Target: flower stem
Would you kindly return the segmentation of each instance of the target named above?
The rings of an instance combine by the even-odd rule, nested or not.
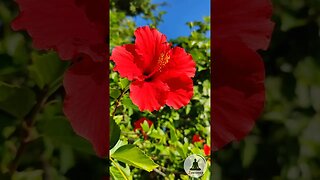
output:
[[[114,160],[110,157],[110,159],[118,170],[124,178],[125,180],[129,180],[128,179],[121,169]]]
[[[40,95],[36,104],[32,109],[26,116],[24,119],[22,127],[24,132],[21,138],[22,138],[21,143],[17,150],[17,152],[14,158],[10,164],[9,165],[9,171],[11,175],[15,172],[18,166],[19,161],[25,150],[27,145],[31,141],[30,138],[31,131],[33,127],[35,119],[37,115],[45,103],[48,97],[47,94],[49,89],[45,88]]]
[[[113,116],[114,118],[116,111],[120,104],[120,101],[124,94],[128,92],[129,88],[129,86],[127,86],[121,93],[117,99],[116,100],[115,104],[115,108],[112,114],[112,118]]]
[[[63,76],[60,76],[57,80],[52,83],[48,88],[48,86],[44,88],[38,97],[37,103],[35,105],[27,115],[25,116],[22,127],[24,132],[21,138],[21,143],[17,150],[17,152],[14,158],[10,164],[9,165],[9,171],[10,175],[14,175],[13,174],[16,170],[18,166],[20,158],[21,158],[25,150],[27,145],[31,142],[30,135],[35,122],[36,117],[47,101],[47,100],[53,93],[57,91],[58,88],[62,86],[62,82]]]

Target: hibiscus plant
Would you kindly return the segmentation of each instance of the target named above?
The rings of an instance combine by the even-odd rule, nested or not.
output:
[[[135,40],[121,41],[112,38],[112,32],[110,36],[111,43],[116,46],[111,47],[110,68],[110,113],[112,128],[110,138],[112,166],[109,171],[113,178],[124,176],[127,178],[140,179],[149,177],[190,179],[184,172],[183,163],[189,154],[200,154],[207,158],[207,168],[203,179],[210,179],[210,99],[210,39],[206,34],[210,29],[210,18],[206,17],[202,22],[191,22],[187,24],[193,29],[197,29],[188,36],[169,41],[163,34],[156,29],[148,26],[140,27],[136,29],[132,28],[132,35],[136,36]],[[191,140],[196,133],[203,141],[199,142]],[[153,171],[147,174],[142,170]],[[139,148],[135,150],[131,144]],[[130,169],[128,165],[135,167]],[[120,22],[115,20],[116,25]],[[143,156],[142,152],[148,156]],[[142,54],[141,58],[138,53]]]

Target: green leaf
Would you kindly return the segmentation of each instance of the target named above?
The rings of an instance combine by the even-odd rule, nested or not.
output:
[[[159,166],[153,162],[150,157],[146,156],[141,150],[134,145],[128,144],[130,145],[125,145],[121,147],[115,152],[111,155],[113,158],[128,164],[145,170],[149,172]]]
[[[178,152],[183,159],[187,158],[187,155],[186,157],[187,153],[184,149],[184,147],[181,142],[178,141],[175,143],[177,152]]]
[[[129,96],[128,95],[124,95],[122,99],[122,102],[125,107],[134,109],[135,110],[139,110],[137,106],[133,104]]]
[[[8,55],[10,55],[13,59],[14,64],[21,65],[26,65],[28,61],[29,57],[29,54],[26,48],[26,42],[22,34],[12,34],[10,35],[9,35],[5,38],[6,42],[6,46]]]
[[[118,168],[114,166],[112,166],[110,168],[110,172],[112,179],[117,180],[130,180],[133,178],[130,175],[130,170],[129,166],[126,165],[126,168],[122,167],[121,165],[117,163]],[[114,163],[112,164],[114,165]]]
[[[168,126],[170,130],[170,140],[173,142],[177,142],[178,140],[178,136],[177,138],[176,132],[174,126],[173,126],[170,124],[168,124]]]
[[[21,118],[25,116],[32,108],[35,105],[36,101],[36,97],[33,91],[28,88],[22,87],[24,88],[21,88],[6,84],[0,82],[0,109],[16,117]]]
[[[252,162],[253,161],[257,151],[255,141],[256,140],[252,137],[247,137],[245,140],[245,144],[242,155],[242,161],[243,167],[249,167]]]
[[[116,99],[120,96],[121,92],[119,89],[110,89],[110,96],[115,99]]]
[[[127,144],[128,143],[121,140],[117,140],[119,141],[115,144],[117,145],[113,145],[115,146],[111,148],[113,149],[110,149],[109,154],[111,154],[112,155],[118,148],[123,146]]]
[[[113,118],[110,118],[110,149],[112,149],[117,143],[120,137],[120,128],[116,123]]]
[[[148,122],[145,120],[144,121],[141,125],[142,129],[146,134],[149,130],[150,129],[149,126]]]
[[[61,116],[56,116],[54,117],[42,119],[39,120],[39,128],[44,136],[53,140],[54,142],[59,143],[70,146],[74,149],[90,154],[95,154],[90,143],[86,140],[77,135],[73,130],[70,124],[66,118]]]
[[[68,62],[61,61],[56,53],[50,53],[42,55],[41,55],[34,53],[32,55],[32,60],[33,64],[28,67],[30,74],[31,78],[34,79],[34,80],[39,87],[42,88],[46,85],[50,85],[55,82],[55,80],[59,79],[59,77],[63,75],[64,72],[68,66]]]
[[[129,85],[130,81],[128,79],[124,78],[120,80],[121,88],[124,89]]]
[[[112,166],[111,168],[110,166],[110,174],[113,180],[126,180],[123,176],[121,172],[116,168]]]
[[[63,173],[65,173],[74,166],[75,162],[74,156],[73,154],[72,147],[66,145],[62,145],[60,148],[60,171]]]
[[[207,163],[207,167],[205,173],[204,174],[201,178],[201,180],[210,180],[210,168],[211,168],[209,164],[210,163]]]

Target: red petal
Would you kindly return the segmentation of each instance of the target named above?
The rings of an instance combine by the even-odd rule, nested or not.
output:
[[[227,38],[239,38],[251,48],[255,50],[260,49],[266,49],[269,43],[271,34],[273,28],[273,24],[270,20],[272,13],[271,5],[269,0],[232,0],[228,1],[220,0],[213,0],[213,18],[212,25],[213,29],[214,39],[218,38],[223,41]]]
[[[165,52],[166,49],[169,48],[166,38],[167,37],[155,29],[148,26],[143,26],[145,27],[140,27],[136,29],[135,33],[134,33],[136,38],[135,43],[136,47],[136,51],[141,57],[141,61],[139,66],[143,69],[145,74],[147,74],[151,73],[153,69],[156,65],[158,60],[158,58],[161,52]]]
[[[130,86],[130,97],[133,103],[139,107],[140,111],[148,110],[149,111],[158,110],[163,106],[165,105],[165,100],[167,99],[168,89],[167,85],[164,83],[158,80],[154,80],[154,81],[147,82],[141,81],[133,81]]]
[[[204,146],[204,153],[206,156],[210,155],[211,147],[210,149],[210,145],[209,147],[206,143]]]
[[[172,107],[175,109],[179,109],[182,107],[187,105],[190,101],[193,95],[193,82],[191,78],[184,74],[179,74],[172,71],[162,74],[158,77],[156,78],[167,84],[169,88],[169,92],[167,97],[166,102],[167,105]]]
[[[200,136],[197,134],[195,134],[194,136],[193,134],[192,143],[199,142],[203,142],[203,140],[201,140]]]
[[[196,69],[196,65],[192,58],[192,57],[190,54],[186,53],[184,49],[179,47],[176,47],[172,49],[171,59],[170,57],[169,63],[166,68],[168,71],[172,70],[177,73],[185,74],[189,77],[194,77]]]
[[[103,25],[101,20],[92,20],[96,16],[91,13],[104,14],[105,17],[107,13],[106,2],[98,5],[102,7],[93,11],[91,6],[87,7],[81,5],[88,0],[77,0],[79,7],[74,0],[17,0],[21,11],[20,15],[16,18],[12,24],[12,27],[16,30],[27,30],[30,35],[33,39],[33,43],[36,48],[46,50],[53,49],[57,51],[62,59],[69,60],[81,54],[87,54],[94,60],[105,60],[107,48],[105,42],[107,35],[105,25],[107,21]]]
[[[107,136],[108,130],[107,117],[108,119],[108,86],[107,82],[108,74],[108,67],[106,62],[94,62],[89,59],[84,59],[79,62],[76,62],[65,74],[64,85],[66,92],[66,97],[64,103],[64,112],[70,121],[72,126],[76,133],[90,141],[92,143],[97,154],[102,157],[106,156],[108,151],[108,140]]]
[[[116,67],[115,65],[114,71],[118,71],[120,75],[120,76],[128,78],[129,80],[138,79],[142,76],[142,72],[135,63],[135,59],[137,59],[138,58],[136,53],[135,52],[135,45],[126,45],[122,46],[118,46],[114,48],[112,52],[112,56],[110,58],[113,62],[114,60]]]
[[[257,119],[263,110],[265,94],[264,83],[264,68],[263,63],[259,55],[254,51],[248,48],[243,43],[227,41],[221,44],[221,49],[217,49],[214,53],[215,59],[213,63],[213,84],[212,95],[213,99],[212,104],[213,121],[212,125],[213,129],[212,135],[213,143],[213,147],[215,150],[234,140],[239,140],[245,136],[252,128],[256,119]]]
[[[106,0],[95,0],[94,3],[90,0],[76,0],[76,4],[84,9],[88,18],[98,26],[100,27],[98,28],[105,36],[106,38],[108,35],[108,28],[106,25],[107,21],[109,20],[108,15],[108,5]]]

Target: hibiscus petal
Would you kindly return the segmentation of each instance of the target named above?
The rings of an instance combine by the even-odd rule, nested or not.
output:
[[[102,157],[106,156],[108,151],[108,126],[107,122],[108,114],[108,86],[107,82],[108,78],[108,69],[107,62],[95,62],[90,59],[84,59],[79,62],[75,62],[69,70],[65,73],[64,84],[66,92],[66,97],[64,103],[64,112],[70,121],[72,126],[76,133],[90,141],[92,143],[97,154]]]
[[[166,36],[161,33],[155,29],[148,26],[143,26],[145,27],[141,27],[137,28],[134,34],[136,38],[135,43],[136,47],[136,51],[141,57],[141,62],[140,60],[139,65],[143,70],[144,68],[144,73],[147,74],[151,73],[153,69],[156,65],[158,60],[158,58],[161,52],[165,52],[165,49],[169,48],[169,46],[167,42]]]
[[[141,81],[133,81],[130,86],[130,97],[133,103],[139,107],[140,111],[142,111],[147,110],[151,112],[154,110],[159,110],[163,105],[164,107],[167,97],[169,88],[166,84],[158,80],[154,80],[149,82]]]
[[[108,15],[108,1],[104,0],[95,0],[94,3],[90,0],[75,0],[77,5],[85,10],[87,17],[91,20],[89,21],[93,22],[100,27],[98,28],[105,36],[106,38],[108,35],[108,28],[106,24],[109,20]]]
[[[262,49],[266,49],[269,43],[272,30],[274,25],[271,21],[270,18],[272,14],[272,10],[271,5],[269,0],[235,0],[229,1],[217,0],[213,0],[213,18],[212,25],[213,29],[214,39],[219,39],[222,41],[227,38],[232,38],[236,37],[239,38],[251,48],[255,50]]]
[[[69,60],[74,58],[81,54],[87,54],[94,60],[104,60],[106,56],[106,28],[104,26],[107,22],[104,24],[100,24],[103,22],[90,21],[94,19],[94,15],[89,13],[107,14],[107,7],[97,9],[94,11],[89,7],[82,6],[82,3],[89,0],[76,0],[80,6],[77,6],[75,0],[17,0],[18,5],[19,4],[21,13],[14,21],[12,24],[13,29],[18,30],[27,30],[30,35],[33,39],[33,44],[35,48],[46,50],[53,49],[57,51],[62,59]],[[100,5],[103,7],[105,3]]]
[[[213,118],[212,125],[212,135],[213,149],[215,150],[234,140],[241,140],[252,128],[256,119],[258,118],[262,111],[264,106],[265,93],[264,84],[264,68],[263,63],[259,55],[254,51],[246,47],[245,44],[237,42],[226,41],[220,44],[221,49],[215,49],[214,54],[213,71],[212,107]]]
[[[179,109],[182,107],[187,105],[190,101],[193,95],[193,82],[191,78],[184,74],[181,74],[174,72],[171,71],[166,73],[160,74],[162,75],[156,78],[160,80],[168,85],[169,89],[169,90],[166,102],[167,105],[172,107],[175,109]]]
[[[192,58],[192,57],[190,54],[186,53],[184,49],[179,47],[174,47],[172,50],[172,52],[171,57],[167,66],[166,65],[166,69],[170,71],[171,70],[176,72],[177,73],[185,74],[189,77],[194,77],[196,69],[196,65]]]
[[[209,147],[206,143],[204,146],[204,154],[207,156],[211,155],[210,154],[211,149],[210,146]]]
[[[118,46],[114,48],[112,52],[112,56],[109,58],[113,61],[114,61],[116,66],[114,67],[114,71],[118,71],[121,77],[125,77],[129,79],[129,80],[138,79],[142,76],[142,72],[135,63],[135,59],[137,59],[137,55],[135,52],[135,45],[125,45],[123,46]]]

